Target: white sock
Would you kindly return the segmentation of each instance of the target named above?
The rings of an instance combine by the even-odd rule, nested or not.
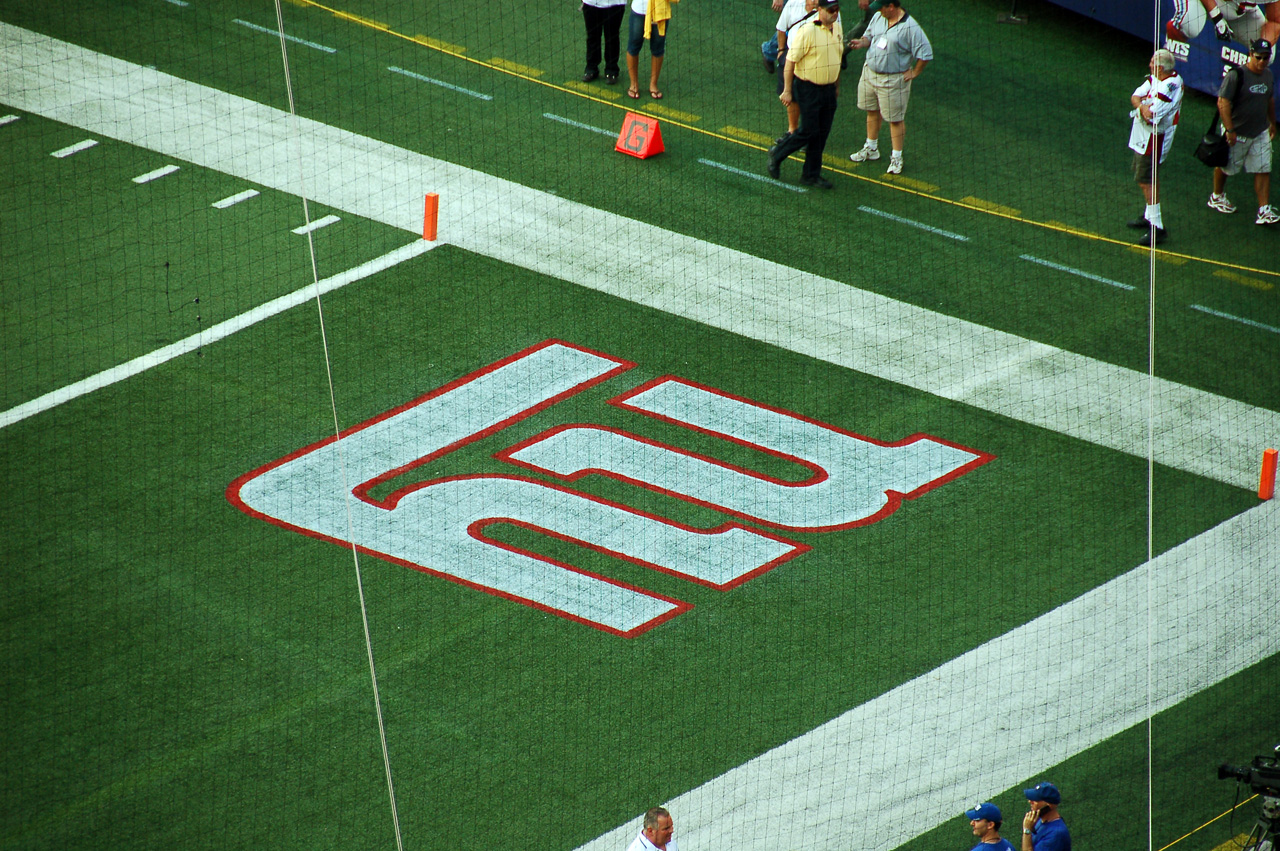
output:
[[[1145,216],[1148,222],[1155,226],[1156,228],[1163,229],[1160,204],[1150,204],[1146,206]]]
[[[891,151],[891,160],[902,160],[902,151],[898,150]]]
[[[864,146],[870,150],[878,150],[878,139],[874,139],[868,138]]]

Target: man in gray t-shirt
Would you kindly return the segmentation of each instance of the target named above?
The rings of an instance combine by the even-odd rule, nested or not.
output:
[[[1213,191],[1207,206],[1223,213],[1233,213],[1236,208],[1225,196],[1226,178],[1243,170],[1254,175],[1254,185],[1258,206],[1256,223],[1261,225],[1280,223],[1280,215],[1269,204],[1270,175],[1272,160],[1272,138],[1277,134],[1274,73],[1268,68],[1272,53],[1272,43],[1258,38],[1251,45],[1245,66],[1230,69],[1224,77],[1218,93],[1218,110],[1230,149],[1228,165],[1214,170]]]
[[[863,36],[849,41],[849,49],[867,49],[867,56],[857,90],[857,106],[867,112],[867,139],[862,148],[850,156],[851,161],[860,162],[879,160],[878,137],[884,121],[889,121],[892,152],[887,174],[901,174],[905,135],[905,114],[913,80],[918,77],[933,56],[931,45],[919,23],[901,5],[900,0],[884,0],[879,13],[873,17]]]

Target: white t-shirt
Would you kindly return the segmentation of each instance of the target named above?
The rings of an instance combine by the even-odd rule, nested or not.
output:
[[[798,22],[802,20],[809,14],[806,10],[806,0],[787,0],[781,12],[776,27],[777,31],[787,33],[788,39],[792,36],[791,28]],[[817,10],[812,13],[811,19],[817,20]],[[841,20],[838,12],[837,13],[837,23]]]
[[[1162,163],[1170,150],[1176,130],[1184,90],[1182,78],[1175,71],[1162,81],[1151,75],[1132,93],[1149,107],[1152,113],[1152,120],[1149,124],[1139,113],[1133,117],[1129,147],[1137,153],[1145,155],[1153,155],[1154,134],[1162,134],[1162,144],[1158,160]]]
[[[642,829],[633,842],[628,847],[627,851],[658,851],[655,846],[644,834]],[[666,851],[678,851],[676,840],[673,838],[666,843]]]

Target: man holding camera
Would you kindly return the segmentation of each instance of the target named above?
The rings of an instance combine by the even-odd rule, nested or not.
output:
[[[1058,810],[1061,799],[1060,792],[1053,783],[1043,782],[1030,789],[1023,790],[1029,802],[1030,810],[1024,817],[1021,846],[1022,851],[1071,851],[1071,841],[1069,831]]]

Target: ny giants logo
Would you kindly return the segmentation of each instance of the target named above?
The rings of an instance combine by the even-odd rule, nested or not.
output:
[[[512,474],[456,475],[417,482],[376,500],[370,493],[378,486],[632,369],[635,364],[552,339],[483,368],[407,404],[239,477],[227,489],[228,500],[246,513],[300,533],[357,548],[363,552],[626,637],[636,636],[690,609],[691,605],[505,544],[486,533],[493,524],[512,524],[717,589],[728,590],[811,549],[786,537],[789,532],[830,532],[878,522],[912,499],[991,460],[994,456],[919,434],[889,445],[670,376],[651,380],[608,401],[613,406],[799,464],[810,472],[802,481],[783,481],[623,431],[590,424],[562,424],[500,451],[494,457],[511,465]],[[572,489],[572,483],[588,475],[605,476],[723,512],[729,519],[713,528],[695,528]]]

